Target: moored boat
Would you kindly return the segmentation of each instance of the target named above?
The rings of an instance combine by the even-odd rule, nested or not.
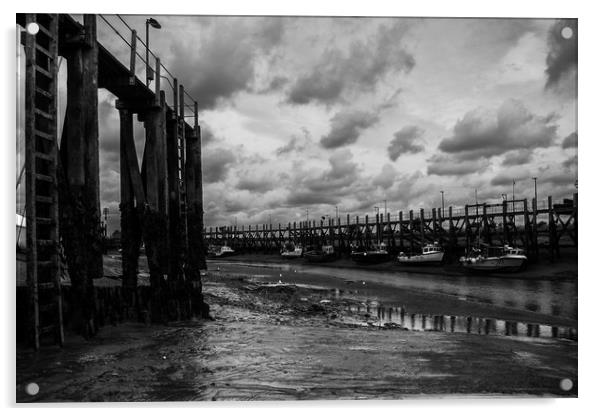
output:
[[[327,262],[332,261],[336,259],[336,254],[333,246],[324,246],[319,250],[313,250],[305,253],[304,256],[308,261],[314,263]]]
[[[472,249],[467,256],[461,257],[460,261],[463,267],[469,270],[482,271],[492,271],[513,272],[521,270],[527,264],[527,257],[522,249],[518,248],[514,248],[507,245],[502,247],[498,246],[491,246],[483,244],[478,247]]]
[[[281,256],[285,258],[298,258],[302,257],[304,253],[303,251],[303,247],[301,246],[297,246],[293,244],[287,244],[281,252]]]
[[[208,253],[210,257],[224,257],[229,256],[235,254],[234,250],[228,246],[224,245],[225,246],[215,247],[211,248]]]
[[[353,251],[351,254],[351,259],[357,263],[362,264],[375,264],[384,262],[389,260],[389,254],[384,244],[381,244],[378,249],[366,250]]]
[[[427,244],[422,247],[422,252],[414,254],[410,253],[400,252],[397,257],[397,261],[401,264],[406,265],[428,265],[439,264],[443,261],[444,252],[442,248],[437,242],[433,244]]]

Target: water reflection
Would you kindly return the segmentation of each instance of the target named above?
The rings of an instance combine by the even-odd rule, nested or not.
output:
[[[372,324],[385,328],[397,328],[415,331],[431,331],[474,334],[542,338],[559,338],[573,340],[577,340],[577,328],[562,326],[556,326],[480,317],[413,313],[407,312],[403,307],[393,306],[382,306],[373,301],[368,303],[348,306],[347,311],[366,317],[373,317],[377,320]]]

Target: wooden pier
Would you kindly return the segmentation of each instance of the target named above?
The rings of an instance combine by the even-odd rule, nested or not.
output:
[[[459,208],[449,207],[444,212],[440,208],[412,210],[406,212],[400,211],[393,215],[389,213],[375,216],[353,217],[349,215],[325,220],[294,222],[288,224],[210,227],[204,230],[205,240],[210,245],[227,245],[239,252],[256,252],[271,253],[278,252],[287,243],[298,245],[318,247],[331,244],[340,254],[349,254],[353,248],[370,248],[384,242],[392,253],[407,250],[420,250],[422,244],[437,241],[452,253],[459,254],[477,241],[500,245],[504,244],[524,248],[532,259],[537,259],[541,250],[547,250],[551,259],[560,257],[560,247],[577,247],[577,229],[578,195],[574,193],[573,198],[554,203],[551,196],[543,201],[511,200],[493,204],[486,203],[469,205]]]
[[[104,16],[84,15],[82,24],[68,14],[17,14],[16,21],[22,28],[19,35],[25,50],[26,72],[19,80],[25,83],[25,120],[26,164],[25,168],[27,245],[26,251],[28,302],[26,317],[31,345],[38,349],[42,343],[63,343],[64,322],[69,322],[72,329],[88,337],[96,332],[102,316],[99,312],[94,279],[103,278],[99,172],[98,89],[106,89],[117,97],[116,108],[120,116],[121,239],[123,275],[120,301],[135,315],[149,314],[152,321],[159,322],[183,317],[174,315],[173,310],[184,311],[185,318],[206,311],[200,281],[200,270],[206,267],[202,249],[203,225],[200,130],[196,103],[155,55],[152,62],[142,60],[148,80],[141,81],[136,75],[136,64],[145,44],[129,26],[126,33],[119,32]],[[124,41],[122,45],[130,54],[130,67],[123,64],[97,40],[97,24],[100,19]],[[62,134],[59,139],[57,101],[58,64],[60,57],[67,62],[67,105]],[[138,259],[143,241],[150,271],[150,294],[141,299],[137,285]],[[134,140],[134,114],[146,130],[144,154],[139,167]],[[61,271],[63,255],[68,267],[70,282],[69,317],[64,317]],[[185,119],[192,117],[195,124],[189,125]],[[167,93],[161,80],[167,80]]]

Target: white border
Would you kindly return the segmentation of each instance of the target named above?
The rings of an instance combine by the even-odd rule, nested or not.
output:
[[[581,139],[579,150],[580,219],[581,225],[579,272],[580,281],[579,300],[579,399],[522,399],[484,400],[462,399],[395,401],[248,403],[195,403],[136,405],[110,405],[119,408],[141,407],[141,411],[152,414],[164,414],[166,406],[176,406],[178,412],[243,413],[252,415],[279,414],[302,414],[342,410],[349,414],[416,412],[420,414],[468,415],[472,414],[505,415],[519,411],[537,412],[548,415],[587,414],[600,407],[597,401],[600,370],[598,352],[600,338],[597,323],[600,289],[599,266],[594,268],[594,261],[599,257],[598,228],[600,205],[599,165],[600,149],[600,68],[601,15],[592,2],[549,0],[545,1],[505,0],[494,2],[461,0],[415,1],[348,0],[344,1],[308,0],[297,2],[257,0],[222,0],[215,2],[156,1],[140,3],[111,0],[89,3],[78,1],[49,2],[35,0],[4,3],[2,12],[4,56],[2,83],[5,98],[2,102],[2,125],[5,129],[1,151],[4,170],[1,183],[3,195],[11,195],[10,201],[2,206],[2,223],[5,246],[3,252],[5,269],[3,297],[0,301],[3,310],[5,335],[1,344],[4,371],[1,383],[2,404],[10,407],[14,400],[14,276],[14,230],[15,115],[14,12],[45,11],[72,13],[225,14],[316,15],[363,15],[489,17],[579,17],[579,135]],[[105,406],[91,405],[79,406],[70,405],[65,408],[42,409],[38,407],[30,408],[26,412],[82,412],[77,407],[85,407],[86,413],[107,414]]]

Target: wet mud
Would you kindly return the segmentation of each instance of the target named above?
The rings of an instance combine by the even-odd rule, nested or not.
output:
[[[485,305],[435,293],[409,291],[403,299],[401,292],[386,295],[387,286],[362,293],[359,285],[371,287],[374,283],[333,281],[331,285],[311,274],[297,273],[294,283],[266,269],[257,269],[254,274],[227,272],[222,264],[219,271],[213,265],[204,277],[204,289],[214,320],[173,322],[164,327],[129,323],[103,328],[98,337],[87,341],[71,336],[63,349],[47,349],[37,353],[18,349],[16,398],[18,402],[57,401],[146,401],[247,400],[373,399],[429,398],[454,395],[577,396],[577,341],[576,322],[569,317],[556,317],[542,313]],[[33,396],[26,392],[29,383],[37,383],[40,392]],[[566,392],[560,386],[563,379],[572,380],[572,388]],[[470,316],[470,332],[466,328]],[[331,286],[349,287],[342,290]]]

